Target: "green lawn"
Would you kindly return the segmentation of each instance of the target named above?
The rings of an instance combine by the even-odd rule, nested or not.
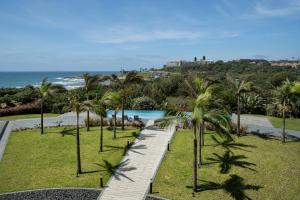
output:
[[[269,119],[273,126],[277,128],[281,128],[282,126],[282,118],[275,117],[271,116],[262,115],[248,114],[242,114],[244,115],[260,117],[264,117]],[[286,128],[292,130],[296,130],[300,131],[300,118],[286,118]]]
[[[300,119],[298,118],[287,118],[286,121],[286,128],[292,130],[296,130],[300,131]],[[282,119],[280,118],[275,117],[267,116],[269,120],[270,120],[274,127],[279,128],[283,127],[282,126]]]
[[[1,120],[6,121],[21,119],[34,118],[40,118],[40,114],[26,114],[22,115],[18,115],[8,116],[0,117],[0,122]],[[55,117],[61,115],[59,114],[50,113],[46,113],[45,112],[44,117]]]
[[[279,140],[271,139],[267,140],[252,136],[244,136],[236,139],[235,142],[244,145],[249,145],[249,147],[239,147],[242,149],[235,149],[231,148],[235,156],[244,155],[245,161],[253,164],[245,167],[254,168],[255,171],[245,168],[237,167],[229,162],[230,159],[225,159],[231,168],[227,174],[221,174],[219,163],[211,163],[212,161],[208,160],[209,157],[214,158],[213,152],[225,158],[223,155],[226,151],[224,147],[219,146],[215,146],[216,142],[211,139],[212,133],[205,134],[205,139],[206,145],[203,151],[205,164],[198,172],[198,177],[200,181],[200,187],[203,191],[195,193],[195,197],[193,197],[192,190],[192,173],[193,153],[192,141],[193,137],[191,131],[187,130],[177,132],[170,146],[171,151],[167,153],[164,159],[154,182],[153,188],[154,194],[174,200],[179,199],[208,199],[225,200],[230,199],[246,199],[245,195],[252,199],[275,200],[288,199],[290,200],[299,199],[300,189],[300,160],[299,156],[300,152],[300,143],[293,141],[283,144]],[[257,186],[261,187],[258,191],[245,189]],[[230,196],[231,193],[237,196],[236,198]],[[211,183],[205,182],[210,181]]]
[[[104,136],[104,152],[98,154],[99,144],[99,128],[91,128],[91,132],[86,132],[86,128],[81,128],[81,149],[82,169],[85,173],[76,178],[76,140],[75,131],[71,131],[63,137],[60,133],[63,127],[59,128],[47,128],[45,135],[40,135],[39,129],[28,130],[17,132],[13,132],[9,140],[3,159],[0,163],[0,192],[18,191],[23,190],[41,188],[66,187],[85,187],[94,188],[99,187],[99,178],[102,174],[105,183],[109,180],[110,174],[107,169],[103,167],[105,159],[113,166],[119,163],[123,156],[124,152],[124,148],[127,144],[127,140],[134,141],[133,133],[140,131],[134,128],[126,127],[125,131],[118,130],[116,140],[112,140],[112,132],[105,129]]]

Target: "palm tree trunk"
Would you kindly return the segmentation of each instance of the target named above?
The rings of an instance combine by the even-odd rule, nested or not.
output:
[[[240,136],[240,94],[238,94],[237,97],[237,135]]]
[[[77,125],[76,130],[77,128],[76,136],[77,152],[77,173],[80,174],[82,173],[81,166],[80,150],[80,142],[79,127],[79,113],[77,110]]]
[[[201,124],[202,132],[201,130],[202,139],[201,142],[203,148],[204,145],[204,137],[205,127],[205,123],[206,122],[202,121],[202,126]]]
[[[43,119],[43,101],[44,101],[42,96],[41,101],[41,134],[45,133],[44,132]]]
[[[116,139],[116,131],[117,119],[116,115],[117,113],[115,109],[114,116],[114,134],[113,138]]]
[[[285,123],[286,119],[285,114],[285,99],[283,102],[282,120],[282,142],[285,143],[286,138]]]
[[[90,131],[90,118],[89,107],[87,110],[87,131]],[[88,92],[87,94],[87,101],[89,101]]]
[[[100,119],[101,117],[100,122],[100,147],[99,151],[102,152],[103,152],[103,118],[101,115]]]
[[[125,130],[124,125],[124,103],[122,99],[122,130]]]
[[[202,132],[203,128],[202,130],[202,122],[199,126],[199,143],[198,141],[199,145],[199,151],[198,149],[199,155],[198,168],[200,168],[202,164],[202,142],[203,138],[201,137],[203,137]]]
[[[194,148],[193,155],[194,153],[193,158],[194,158],[193,165],[193,191],[196,192],[197,190],[197,138],[196,133],[197,135],[197,130],[196,123],[193,124],[194,128],[194,137],[193,146]]]

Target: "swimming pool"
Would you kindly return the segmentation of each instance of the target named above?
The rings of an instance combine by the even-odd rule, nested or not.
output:
[[[158,119],[164,117],[165,111],[157,110],[124,110],[124,115],[126,115],[130,118],[134,118],[135,115],[139,116],[139,118],[146,119]],[[107,116],[110,117],[114,114],[114,110],[110,110],[107,112]],[[117,116],[119,118],[121,118],[122,114],[122,110],[118,111]]]

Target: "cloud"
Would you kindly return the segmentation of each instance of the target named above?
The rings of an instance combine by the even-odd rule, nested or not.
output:
[[[203,32],[192,31],[176,30],[158,30],[144,31],[140,31],[125,27],[114,27],[112,28],[105,28],[99,31],[92,31],[85,33],[83,33],[83,37],[90,41],[100,43],[109,43],[116,44],[134,42],[145,42],[161,40],[193,40],[198,39],[203,37],[207,34]]]
[[[262,16],[269,17],[279,17],[293,15],[298,13],[299,11],[300,13],[300,1],[298,0],[293,0],[291,1],[284,1],[281,5],[276,7],[264,4],[265,3],[260,3],[256,4],[255,9],[255,14]]]

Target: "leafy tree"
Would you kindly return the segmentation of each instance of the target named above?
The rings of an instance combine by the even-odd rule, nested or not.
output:
[[[122,100],[121,95],[117,92],[113,92],[109,91],[105,93],[102,99],[104,103],[114,109],[114,133],[113,138],[116,139],[116,129],[117,121],[116,123],[117,115],[117,109],[118,111],[121,107],[122,109]]]
[[[40,87],[39,88],[39,93],[41,105],[41,134],[45,133],[44,132],[43,119],[43,109],[44,101],[47,96],[51,96],[55,93],[64,90],[64,87],[60,85],[52,84],[52,83],[47,81],[47,78],[44,78],[42,82]]]
[[[240,136],[240,122],[241,106],[240,102],[241,94],[246,92],[250,91],[252,83],[245,80],[236,79],[234,80],[228,73],[227,75],[227,79],[228,81],[231,85],[235,93],[237,100],[237,135]]]
[[[282,116],[282,142],[284,143],[286,139],[285,123],[286,119],[286,113],[289,109],[290,100],[294,94],[300,93],[300,83],[291,82],[289,79],[286,79],[281,86],[276,89],[275,94],[279,102],[278,102],[281,108]]]
[[[133,109],[148,110],[152,110],[154,109],[156,105],[155,101],[151,98],[146,96],[141,96],[143,97],[138,97],[133,100]]]

